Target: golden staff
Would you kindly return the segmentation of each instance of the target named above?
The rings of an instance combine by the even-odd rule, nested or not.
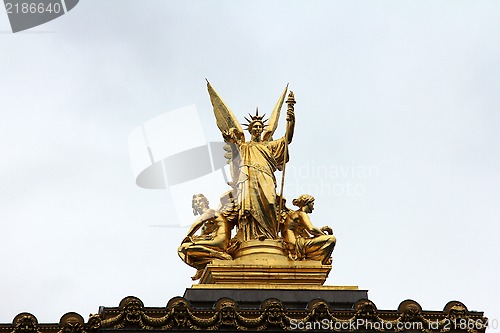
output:
[[[284,182],[286,166],[288,156],[288,145],[289,125],[287,121],[287,125],[285,135],[285,143],[284,162],[283,166],[281,183],[280,196],[278,208],[278,216],[281,215],[283,196]],[[293,91],[290,91],[288,98],[286,102],[288,106],[287,111],[294,111],[294,104],[296,104],[296,102],[294,96]]]

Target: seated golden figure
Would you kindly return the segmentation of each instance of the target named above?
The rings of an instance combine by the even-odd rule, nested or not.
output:
[[[308,215],[314,210],[314,197],[310,195],[305,194],[292,201],[293,205],[300,207],[295,211],[289,211],[283,224],[282,225],[281,232],[283,239],[287,245],[290,257],[295,260],[315,260],[320,261],[324,264],[330,264],[332,252],[336,243],[336,239],[331,228],[326,226],[319,229],[312,224]]]
[[[208,199],[202,194],[194,194],[192,201],[192,206],[194,215],[200,215],[195,221],[178,249],[178,254],[182,260],[191,266],[197,269],[197,273],[191,279],[196,280],[200,278],[206,265],[214,259],[222,259],[229,260],[233,258],[225,252],[229,242],[231,229],[224,213],[210,209]],[[195,234],[201,227],[201,235],[195,235]]]

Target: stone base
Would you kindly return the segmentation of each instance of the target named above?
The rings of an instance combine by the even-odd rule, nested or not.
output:
[[[235,260],[213,260],[205,269],[200,280],[200,285],[207,284],[244,285],[250,284],[257,285],[281,285],[285,286],[296,285],[321,286],[325,281],[332,267],[331,265],[325,265],[318,261],[309,260],[305,261],[298,261],[289,259],[284,252],[284,247],[282,241],[278,240],[254,240],[243,242],[233,255]]]
[[[200,285],[207,284],[242,285],[248,284],[257,285],[280,285],[284,286],[295,285],[322,286],[326,279],[332,267],[331,265],[323,265],[317,261],[287,261],[283,263],[261,264],[244,264],[235,260],[214,260],[211,264],[207,265],[200,280]]]

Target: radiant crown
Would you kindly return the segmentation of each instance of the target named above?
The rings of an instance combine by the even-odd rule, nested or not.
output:
[[[250,129],[253,125],[254,123],[259,122],[263,124],[263,127],[267,126],[264,124],[269,120],[267,119],[263,119],[265,116],[265,114],[261,116],[259,116],[258,111],[258,107],[256,110],[256,114],[254,115],[249,114],[250,118],[244,117],[245,119],[248,123],[243,125],[247,127],[246,129]]]

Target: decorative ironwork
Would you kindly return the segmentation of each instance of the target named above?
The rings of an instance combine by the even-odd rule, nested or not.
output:
[[[143,301],[136,297],[129,296],[123,299],[117,308],[102,308],[99,314],[91,314],[86,324],[79,314],[72,312],[65,314],[58,324],[38,324],[36,317],[28,313],[22,313],[15,317],[12,324],[0,324],[0,333],[103,333],[110,330],[177,331],[212,331],[217,330],[260,331],[265,330],[272,331],[299,330],[322,331],[326,330],[337,332],[354,332],[366,330],[377,332],[401,332],[408,331],[428,333],[464,332],[471,333],[484,333],[488,322],[481,312],[471,312],[462,303],[455,301],[447,303],[443,311],[423,311],[420,305],[411,299],[401,303],[397,310],[378,310],[371,300],[360,300],[349,310],[333,309],[325,299],[314,299],[303,309],[287,309],[279,299],[269,299],[261,303],[260,308],[250,309],[240,309],[237,302],[229,298],[224,298],[217,301],[212,308],[197,309],[192,307],[188,300],[181,297],[176,297],[170,300],[165,308],[144,307]]]
[[[13,328],[12,333],[41,333],[38,329],[38,322],[35,316],[29,313],[21,313],[14,318],[13,323]]]

